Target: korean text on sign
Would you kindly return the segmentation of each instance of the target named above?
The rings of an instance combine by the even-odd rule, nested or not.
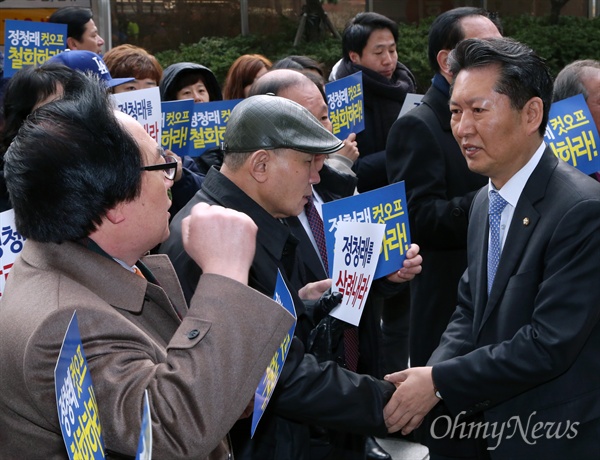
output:
[[[365,302],[371,287],[376,267],[378,263],[378,253],[382,243],[385,225],[374,223],[339,222],[335,234],[334,254],[332,276],[333,283],[331,291],[342,293],[342,299],[340,305],[334,308],[330,314],[334,317],[354,325],[359,324]]]
[[[193,100],[183,100],[179,101],[174,101],[164,102],[161,104],[162,114],[162,123],[161,146],[165,149],[171,150],[178,155],[183,157],[189,154],[190,141],[189,136],[194,104]]]
[[[4,68],[4,77],[11,77],[20,69],[31,66],[39,66],[53,56],[65,50],[67,26],[63,24],[58,24],[43,22],[12,20],[5,20],[5,50],[6,60]]]
[[[386,228],[381,248],[375,248],[378,255],[378,264],[374,275],[375,279],[385,276],[401,268],[411,241],[409,225],[404,182],[399,182],[394,184],[364,193],[323,204],[323,218],[325,226],[327,250],[328,250],[329,266],[333,264],[332,252],[334,247],[336,229],[340,222],[356,222],[385,224]]]
[[[350,133],[357,133],[364,130],[364,101],[362,79],[362,71],[329,83],[325,87],[329,113],[329,117],[331,121],[334,134],[340,139],[346,139]]]
[[[600,156],[598,156],[598,130],[582,94],[564,100],[553,103],[550,109],[549,120],[544,137],[546,142],[556,156],[585,173],[589,174],[600,171]]]
[[[5,282],[16,259],[24,247],[25,238],[18,232],[16,228],[14,211],[11,209],[0,213],[0,298],[4,290]]]
[[[292,326],[282,341],[279,348],[275,353],[270,362],[255,392],[254,408],[251,425],[251,436],[253,436],[260,420],[266,409],[283,368],[294,334],[296,324],[295,320]],[[292,297],[280,272],[278,271],[275,291],[273,299],[284,308],[296,319],[296,313]]]
[[[232,109],[242,100],[236,99],[237,100],[220,101],[204,103],[195,103],[194,110],[190,126],[190,156],[199,156],[207,150],[213,148],[219,148],[224,140],[224,135],[226,128]]]
[[[123,112],[129,115],[136,120],[143,126],[145,131],[161,146],[161,140],[162,114],[161,107],[160,92],[158,87],[153,87],[140,90],[123,92],[111,95],[118,109]]]
[[[71,460],[104,459],[105,455],[101,426],[98,411],[98,407],[79,332],[76,313],[74,312],[66,332],[54,373],[57,405],[59,420],[63,437],[68,455]]]

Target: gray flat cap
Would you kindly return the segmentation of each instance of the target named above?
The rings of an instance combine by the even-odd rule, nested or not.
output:
[[[343,143],[321,125],[317,119],[306,109],[300,105],[288,99],[268,94],[252,96],[244,100],[233,108],[224,135],[224,152],[253,152],[260,149],[271,150],[281,148],[286,148],[312,154],[328,154],[336,152],[343,147]]]

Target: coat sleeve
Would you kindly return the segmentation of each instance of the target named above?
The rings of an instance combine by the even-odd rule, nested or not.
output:
[[[166,348],[157,345],[156,338],[145,333],[144,328],[160,330],[156,322],[167,322],[168,318],[160,317],[160,308],[145,301],[144,308],[153,309],[156,315],[148,315],[143,327],[130,321],[113,307],[106,305],[104,309],[87,307],[83,301],[77,309],[80,332],[94,386],[106,449],[124,455],[135,455],[141,424],[141,413],[144,390],[148,389],[153,431],[153,457],[173,459],[205,458],[218,446],[247,406],[269,362],[293,322],[293,318],[272,300],[252,289],[228,278],[207,274],[202,277],[188,313],[171,337],[164,337],[168,342]],[[64,327],[74,310],[62,309],[39,326],[35,340],[31,340],[26,355],[28,382],[40,382],[43,362],[50,366],[51,349],[56,349],[57,323]]]
[[[339,431],[378,436],[386,436],[387,431],[383,417],[383,408],[395,390],[395,386],[391,383],[379,380],[367,375],[362,375],[349,371],[329,360],[319,364],[315,357],[304,352],[304,348],[300,340],[294,336],[283,371],[270,404],[270,409],[281,416],[304,423],[317,425]]]

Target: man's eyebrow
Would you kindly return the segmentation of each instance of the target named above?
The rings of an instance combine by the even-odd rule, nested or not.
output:
[[[481,103],[488,100],[487,98],[478,96],[474,96],[465,100],[465,104],[467,105],[471,105],[475,103]],[[450,98],[449,103],[449,104],[460,105],[456,100]]]

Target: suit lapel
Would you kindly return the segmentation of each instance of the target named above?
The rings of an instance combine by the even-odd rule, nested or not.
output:
[[[469,263],[468,270],[470,283],[474,283],[470,287],[474,311],[473,332],[479,331],[487,298],[487,258],[489,226],[488,213],[489,203],[487,189],[486,185],[478,194],[473,204],[473,209],[470,218],[468,245],[468,259]]]
[[[528,243],[540,219],[540,215],[534,205],[545,196],[547,184],[558,161],[551,151],[547,148],[538,164],[528,180],[516,206],[502,252],[495,278],[493,287],[487,300],[479,328],[479,332],[495,308],[499,305],[507,286],[509,280],[515,273],[526,249]],[[484,254],[486,262],[481,267],[481,278],[487,283],[487,240],[488,230],[485,234],[486,241]]]

